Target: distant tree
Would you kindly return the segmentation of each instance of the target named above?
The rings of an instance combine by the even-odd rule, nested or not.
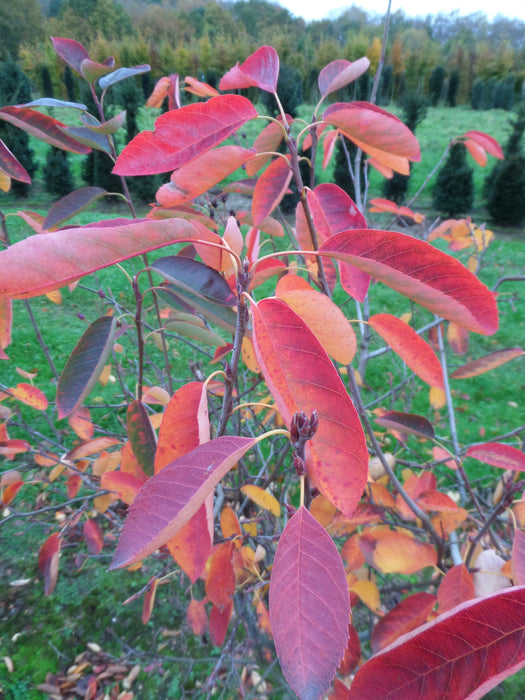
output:
[[[31,86],[28,78],[15,61],[11,59],[0,64],[0,106],[29,102],[31,98]],[[27,171],[32,177],[38,168],[33,160],[34,153],[29,144],[29,137],[27,133],[4,121],[0,121],[0,136]],[[19,196],[25,196],[29,189],[30,185],[13,179],[11,187],[12,191]]]
[[[62,4],[62,0],[50,0],[47,16],[51,18],[53,17],[57,17],[59,16]]]
[[[450,218],[463,214],[467,214],[472,206],[474,199],[473,171],[468,164],[466,158],[466,149],[463,143],[458,142],[453,144],[446,160],[438,175],[433,191],[433,207]]]
[[[74,102],[76,99],[76,91],[75,80],[71,68],[67,65],[66,65],[63,78],[66,89],[67,97],[69,101]]]
[[[62,197],[68,194],[74,190],[74,183],[69,161],[69,156],[67,152],[50,146],[47,152],[46,157],[46,162],[43,169],[44,181],[45,190],[49,193]]]
[[[485,85],[484,81],[478,78],[474,83],[472,88],[471,97],[471,106],[473,110],[483,110],[484,97]]]
[[[0,4],[0,60],[6,60],[10,57],[17,58],[21,43],[36,44],[44,35],[44,20],[38,0],[15,0],[11,2],[4,0]]]
[[[496,83],[494,94],[494,107],[498,109],[502,109],[507,111],[511,111],[514,105],[514,87],[515,79],[513,74]]]
[[[45,65],[41,66],[41,71],[42,85],[43,93],[45,97],[54,97],[54,91],[50,73],[49,68]]]
[[[497,83],[496,79],[492,77],[488,79],[485,83],[484,87],[483,102],[483,109],[487,110],[494,108],[495,100],[495,92]]]
[[[460,80],[460,73],[458,70],[454,70],[450,73],[447,89],[446,101],[448,106],[452,107],[456,107],[457,96],[459,88]]]
[[[513,124],[513,128],[507,143],[504,148],[505,160],[497,162],[485,180],[483,192],[491,219],[497,224],[510,225],[517,225],[525,221],[525,157],[523,153],[523,135],[525,131],[525,106],[523,103]]]
[[[391,64],[384,66],[381,76],[379,91],[379,102],[382,104],[386,104],[390,101],[391,97],[392,88],[393,82],[393,69]]]
[[[445,79],[445,70],[442,65],[438,65],[433,70],[430,77],[428,90],[430,102],[433,107],[437,106],[443,94],[444,83]]]

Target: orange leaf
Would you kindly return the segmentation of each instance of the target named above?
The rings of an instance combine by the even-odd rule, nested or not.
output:
[[[69,424],[76,434],[79,437],[83,440],[90,440],[94,434],[94,426],[91,419],[91,415],[89,409],[81,405],[76,411],[68,416],[68,422]]]
[[[202,636],[206,631],[208,627],[208,620],[205,607],[206,600],[199,601],[192,599],[188,606],[186,615],[186,619],[193,632],[197,636]]]
[[[217,607],[222,608],[230,603],[235,591],[235,575],[232,562],[233,552],[233,541],[227,541],[218,546],[210,558],[205,587],[208,599]]]
[[[486,151],[497,158],[504,159],[504,154],[497,140],[484,132],[474,131],[466,131],[465,136],[473,141]]]
[[[463,143],[470,154],[476,163],[483,167],[487,164],[487,156],[485,150],[477,143],[473,140],[467,138]]]
[[[52,533],[46,540],[40,549],[38,559],[38,566],[40,571],[44,577],[44,591],[46,596],[50,595],[53,591],[57,581],[59,562],[59,558],[61,546],[61,538],[59,533]]]
[[[465,364],[451,373],[451,378],[458,379],[468,378],[481,375],[510,361],[511,360],[524,355],[525,353],[521,348],[515,347],[496,351],[478,359]]]
[[[145,595],[143,605],[142,611],[141,618],[143,624],[147,624],[150,619],[154,605],[156,594],[157,587],[159,582],[158,578],[154,578],[150,583]]]
[[[475,597],[474,585],[472,576],[464,564],[458,564],[447,571],[438,589],[437,596],[439,606],[438,611],[440,614],[448,611],[460,604]]]
[[[26,383],[20,383],[14,388],[10,389],[13,396],[25,404],[30,406],[38,410],[45,410],[48,405],[48,401],[45,395],[41,390],[34,386]]]
[[[392,315],[382,313],[370,317],[369,322],[374,329],[392,348],[415,374],[432,387],[444,388],[442,367],[432,348],[407,324]]]
[[[108,471],[102,474],[100,485],[103,490],[115,491],[123,502],[129,506],[138,493],[142,485],[141,481],[130,474],[120,471]]]
[[[225,505],[221,512],[220,521],[222,535],[224,539],[234,538],[236,548],[240,548],[242,545],[242,531],[237,516],[231,507]]]
[[[360,546],[367,562],[383,573],[394,573],[412,574],[428,566],[437,566],[437,553],[432,545],[419,541],[405,531],[386,529],[379,527],[364,533],[360,539]]]
[[[468,351],[469,341],[469,331],[452,322],[448,323],[447,335],[447,339],[453,351],[459,355],[464,355]]]
[[[376,583],[371,580],[364,579],[362,580],[357,580],[351,585],[350,590],[357,595],[362,602],[376,615],[381,615],[382,613],[380,603],[380,594]]]
[[[233,601],[229,599],[228,603],[221,608],[215,605],[213,605],[210,613],[209,626],[210,639],[213,645],[219,647],[223,645],[233,610]]]
[[[12,300],[6,297],[0,297],[0,350],[3,350],[10,345],[11,341],[12,313]]]

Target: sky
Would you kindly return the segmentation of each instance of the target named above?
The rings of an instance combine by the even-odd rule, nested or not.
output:
[[[431,3],[419,0],[392,0],[392,13],[401,8],[409,16],[436,14],[440,12],[451,12],[458,9],[461,16],[480,11],[484,13],[491,19],[499,13],[511,18],[518,18],[525,21],[525,2],[521,0],[505,0],[502,4],[489,0],[432,0]],[[292,14],[302,17],[307,21],[317,19],[334,18],[353,3],[345,3],[340,0],[278,0],[279,4],[289,9]],[[358,6],[371,12],[383,14],[387,8],[388,0],[368,0],[354,3]]]

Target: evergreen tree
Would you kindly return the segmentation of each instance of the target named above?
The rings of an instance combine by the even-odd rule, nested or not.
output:
[[[382,104],[388,104],[391,98],[391,94],[393,82],[393,68],[390,64],[384,66],[381,76],[379,87],[379,102]]]
[[[504,149],[505,161],[498,161],[485,181],[483,193],[485,197],[488,211],[493,221],[498,224],[509,225],[517,225],[525,220],[525,157],[523,153],[523,136],[525,129],[525,105],[522,105],[514,122],[509,139]]]
[[[441,98],[443,91],[445,76],[445,70],[443,66],[439,65],[434,68],[431,74],[429,81],[429,96],[430,102],[433,107],[437,106]]]
[[[439,172],[433,191],[433,207],[449,217],[455,217],[462,214],[467,214],[472,206],[474,198],[473,170],[469,166],[466,159],[466,149],[462,142],[457,142],[452,145],[447,159]]]
[[[10,59],[0,64],[0,106],[29,102],[31,98],[31,89],[29,80],[14,60]],[[6,122],[0,121],[0,136],[32,178],[37,169],[33,157],[34,153],[29,144],[29,137],[27,133]],[[29,190],[30,185],[13,179],[11,188],[13,193],[19,196],[25,196]]]
[[[48,68],[45,64],[41,68],[42,87],[44,96],[52,98],[54,97],[54,91],[50,73]]]
[[[472,88],[471,97],[471,106],[473,110],[483,110],[484,99],[485,85],[484,80],[478,79],[474,83]]]
[[[299,71],[282,62],[280,65],[277,87],[277,93],[285,112],[294,118],[297,113],[297,109],[303,102],[302,79]],[[263,102],[268,111],[273,114],[278,114],[275,98],[270,93],[264,92],[262,96]]]
[[[447,88],[447,94],[446,99],[447,105],[451,107],[455,107],[459,88],[460,80],[460,74],[458,70],[453,70],[450,75]]]
[[[43,171],[44,177],[44,186],[47,192],[61,197],[66,195],[74,190],[74,184],[69,161],[69,156],[68,152],[52,147],[47,150],[46,161]]]
[[[63,78],[66,89],[67,99],[72,102],[76,102],[76,97],[75,82],[73,74],[71,69],[69,65],[66,65],[64,72],[64,78]]]

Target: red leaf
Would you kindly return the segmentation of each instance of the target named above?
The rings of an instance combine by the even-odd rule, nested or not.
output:
[[[278,206],[287,189],[292,177],[292,172],[290,168],[290,154],[285,157],[278,157],[270,164],[258,179],[253,193],[252,212],[254,226],[259,227],[263,220],[271,214],[274,209]]]
[[[38,559],[38,566],[40,571],[44,577],[44,591],[46,596],[50,595],[53,591],[56,585],[58,573],[60,549],[61,549],[61,538],[59,533],[52,533],[46,540],[40,549]]]
[[[367,227],[366,220],[349,195],[336,185],[329,183],[318,185],[313,191],[306,192],[320,244],[336,233],[353,229],[362,229]],[[366,296],[370,282],[370,276],[358,268],[345,262],[338,261],[341,283],[346,292],[357,300],[362,302]]]
[[[31,183],[31,178],[25,169],[11,152],[1,138],[0,141],[0,169],[11,178],[27,183]]]
[[[148,414],[143,403],[138,400],[134,400],[128,405],[126,422],[128,437],[132,447],[133,452],[142,470],[147,476],[151,476],[154,471],[154,462],[157,443],[155,434]]]
[[[48,401],[45,395],[41,390],[34,386],[26,383],[20,383],[15,387],[10,389],[12,396],[27,405],[38,410],[45,410],[48,405]]]
[[[192,599],[188,606],[186,617],[187,622],[195,635],[200,636],[204,634],[208,628],[208,620],[205,607],[206,600],[197,601],[199,600]]]
[[[3,484],[0,490],[0,503],[5,506],[8,506],[13,500],[19,491],[22,486],[24,485],[24,481],[19,480],[8,483],[4,488]],[[3,443],[0,442],[0,454],[3,454],[2,449]]]
[[[347,646],[350,612],[348,586],[340,556],[332,540],[325,530],[305,508],[301,507],[289,521],[280,539],[271,573],[269,606],[272,631],[276,650],[283,672],[292,689],[302,698],[320,698],[330,685]]]
[[[443,578],[437,592],[437,597],[439,605],[438,611],[440,614],[448,611],[460,604],[475,597],[474,583],[471,575],[465,565],[461,563],[449,569]]]
[[[241,65],[237,64],[223,76],[219,84],[219,90],[228,90],[252,87],[257,87],[271,93],[275,93],[279,71],[279,59],[276,51],[270,46],[262,46],[245,60]]]
[[[213,645],[219,647],[223,645],[224,641],[231,617],[233,609],[233,601],[231,601],[221,609],[213,605],[210,614],[209,625],[210,639]]]
[[[42,114],[35,110],[28,108],[12,106],[7,106],[0,109],[0,119],[9,122],[22,130],[51,145],[57,148],[75,153],[86,154],[92,150],[88,147],[83,145],[62,131],[60,127],[66,127],[66,125],[58,120],[45,114]]]
[[[469,341],[469,331],[452,322],[448,324],[447,333],[447,339],[454,353],[460,355],[464,355],[468,351]]]
[[[323,115],[323,121],[336,127],[348,138],[364,151],[392,169],[408,174],[408,161],[420,161],[420,151],[417,139],[404,123],[391,114],[367,102],[354,102],[352,103],[335,103],[326,109]]]
[[[369,323],[376,331],[401,358],[412,371],[432,387],[444,388],[442,367],[436,355],[430,346],[405,322],[389,314],[382,313],[369,317]]]
[[[425,242],[401,233],[372,230],[356,230],[343,232],[332,237],[321,246],[320,252],[351,263],[435,313],[477,333],[488,335],[495,333],[498,327],[498,314],[494,294],[456,260]]]
[[[90,555],[98,555],[102,549],[103,545],[103,535],[99,525],[96,520],[90,518],[84,522],[83,529],[83,537]]]
[[[233,541],[227,541],[218,546],[209,561],[209,568],[206,579],[205,587],[206,595],[213,605],[222,608],[230,603],[235,591],[235,574],[232,561],[234,544]]]
[[[416,414],[405,413],[394,411],[389,411],[375,418],[375,422],[384,427],[402,432],[416,435],[427,438],[434,439],[434,430],[432,425],[428,420],[421,416]]]
[[[61,374],[58,382],[56,399],[59,420],[67,416],[76,410],[93,389],[105,365],[112,347],[116,321],[114,317],[104,316],[94,321],[87,329],[71,353]]]
[[[246,149],[235,145],[227,145],[207,152],[199,156],[190,162],[182,166],[171,175],[170,182],[161,186],[156,195],[157,202],[163,207],[172,207],[188,201],[206,192],[248,161],[253,155],[253,150]]]
[[[525,584],[525,533],[520,530],[521,529],[515,528],[514,539],[512,549],[512,572],[514,583],[521,586]]]
[[[514,447],[500,443],[483,443],[485,444],[475,445],[468,448],[466,456],[476,459],[492,466],[507,470],[508,469],[515,471],[525,471],[525,454],[520,450]]]
[[[372,651],[376,653],[394,641],[403,634],[411,631],[423,624],[427,619],[436,602],[435,596],[425,592],[418,592],[405,598],[382,618],[378,622],[373,629],[370,640]]]
[[[121,500],[129,506],[137,496],[143,483],[141,479],[133,474],[121,471],[107,471],[102,474],[100,485],[102,489],[116,492]]]
[[[455,370],[451,373],[450,377],[456,379],[463,379],[481,375],[490,370],[496,368],[517,357],[523,356],[525,352],[520,348],[517,347],[496,351],[478,359],[467,363],[461,367]]]
[[[206,564],[212,550],[213,538],[213,493],[210,493],[206,501],[189,520],[166,544],[171,555],[177,563],[190,579],[191,583],[195,583],[204,571]]]
[[[12,301],[10,298],[2,297],[0,299],[0,350],[2,351],[11,344],[12,318]],[[7,354],[6,357],[2,359],[7,359]]]
[[[474,131],[466,131],[465,136],[476,143],[483,149],[497,158],[504,159],[504,154],[497,140],[484,132]]]
[[[251,177],[266,164],[271,157],[271,152],[277,151],[284,137],[284,131],[281,118],[277,121],[272,121],[262,130],[253,143],[253,147],[259,155],[251,159],[246,166],[246,174]]]
[[[250,100],[238,95],[221,95],[202,103],[189,104],[179,109],[170,111],[157,118],[154,131],[145,131],[138,134],[124,149],[118,158],[113,173],[120,175],[145,175],[171,171],[192,160],[222,142],[247,121],[258,115]]]
[[[355,80],[368,70],[370,63],[369,58],[363,57],[353,62],[342,59],[338,59],[331,62],[324,67],[319,74],[318,79],[318,84],[321,95],[325,96],[347,85]]]
[[[314,438],[309,444],[309,468],[313,481],[324,495],[348,517],[352,515],[366,483],[368,468],[368,454],[362,428],[354,406],[331,360],[315,336],[297,314],[284,303],[276,299],[264,299],[256,305],[252,304],[254,335],[253,339],[258,363],[285,423],[289,425],[292,415],[297,411],[305,411],[309,416],[315,408],[319,415],[319,428]]]
[[[89,53],[81,43],[71,39],[56,37],[50,37],[57,54],[72,68],[79,74],[81,74],[81,67],[82,61],[89,59]]]
[[[525,647],[523,640],[525,629],[525,587],[515,587],[489,596],[464,603],[417,630],[406,635],[365,663],[355,676],[349,696],[352,700],[369,700],[373,698],[388,698],[392,700],[407,700],[411,698],[424,698],[428,700],[477,700],[503,680],[525,666]]]
[[[59,226],[69,219],[83,211],[87,208],[94,202],[109,193],[100,187],[88,186],[74,191],[55,202],[48,212],[43,224],[44,229],[49,230]]]
[[[122,531],[111,569],[129,565],[150,554],[176,534],[197,511],[217,484],[236,463],[255,443],[255,439],[230,436],[217,438],[197,447],[191,452],[170,463],[146,482],[133,502]]]
[[[123,220],[113,219],[80,228],[65,229],[42,236],[32,236],[16,243],[0,253],[0,295],[7,295],[13,298],[28,298],[40,295],[59,288],[95,271],[139,254],[159,248],[181,240],[189,239],[195,241],[199,239],[210,240],[220,243],[220,237],[193,223],[180,219],[169,219],[164,221],[140,220]]]

